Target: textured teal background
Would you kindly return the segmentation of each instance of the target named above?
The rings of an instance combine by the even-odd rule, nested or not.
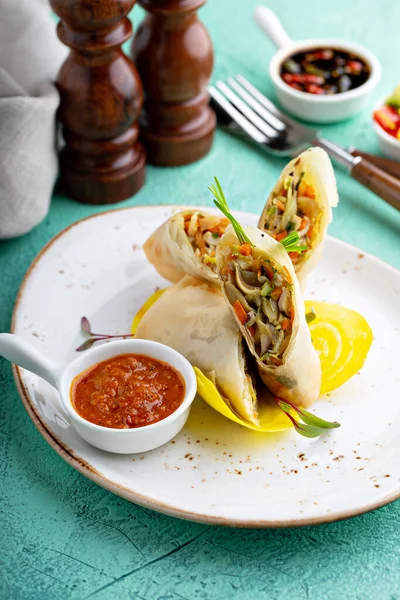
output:
[[[41,437],[26,414],[15,389],[9,365],[2,361],[0,365],[0,570],[0,598],[55,600],[90,597],[147,600],[257,600],[262,599],[307,600],[400,600],[400,502],[349,521],[297,530],[231,530],[184,522],[137,507],[96,486],[63,462]],[[272,160],[217,131],[213,150],[203,161],[180,169],[148,169],[146,187],[134,198],[123,204],[184,203],[211,204],[206,189],[215,173],[220,177],[236,209],[260,212],[266,196],[284,163]],[[370,106],[400,80],[399,59],[400,3],[396,0],[302,0],[270,0],[269,5],[280,15],[292,37],[340,36],[364,43],[377,54],[383,65],[383,80]],[[214,79],[241,72],[267,93],[273,94],[266,70],[274,49],[252,22],[255,0],[210,0],[200,13],[213,39],[216,57]],[[340,201],[330,232],[400,267],[400,214],[337,170]],[[31,233],[20,239],[0,243],[0,330],[8,331],[13,305],[23,274],[41,247],[56,233],[74,221],[100,210],[81,205],[56,195],[47,219]],[[353,144],[372,153],[377,150],[368,110],[353,120],[323,129],[327,137],[342,144]],[[141,9],[134,8],[134,21],[141,18]]]

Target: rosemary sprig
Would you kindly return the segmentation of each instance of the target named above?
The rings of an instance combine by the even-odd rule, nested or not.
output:
[[[101,334],[97,334],[92,332],[89,320],[85,316],[81,318],[81,329],[84,333],[89,335],[90,337],[77,348],[76,349],[77,352],[85,351],[91,347],[97,342],[101,341],[105,341],[109,339],[125,339],[130,338],[135,336],[132,334],[121,334],[117,335]]]
[[[288,401],[286,401],[276,397],[275,399],[279,407],[288,417],[292,422],[296,431],[301,435],[305,437],[312,438],[318,437],[328,430],[340,427],[339,422],[330,422],[316,416],[302,408],[300,408]],[[293,417],[292,410],[293,410],[297,413],[299,420]]]
[[[287,252],[296,252],[300,253],[307,250],[309,248],[305,245],[297,245],[300,238],[298,232],[291,232],[280,242],[284,247]]]
[[[253,247],[254,245],[245,233],[242,226],[238,222],[231,213],[225,196],[219,181],[216,176],[214,177],[215,185],[208,186],[208,188],[215,197],[214,203],[217,207],[230,221],[239,240],[241,244],[245,243],[249,243]]]

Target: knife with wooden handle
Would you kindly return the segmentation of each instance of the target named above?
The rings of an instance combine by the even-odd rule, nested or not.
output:
[[[390,159],[368,153],[362,151],[352,147],[348,151],[354,156],[359,156],[363,158],[373,164],[377,167],[385,171],[394,177],[400,179],[400,162]]]

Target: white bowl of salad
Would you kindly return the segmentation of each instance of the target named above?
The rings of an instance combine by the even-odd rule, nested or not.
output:
[[[380,148],[383,154],[388,157],[400,161],[400,83],[390,96],[383,101],[379,103],[373,114],[373,125],[379,141]]]

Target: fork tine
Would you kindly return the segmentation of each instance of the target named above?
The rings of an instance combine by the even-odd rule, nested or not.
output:
[[[228,82],[233,89],[240,95],[243,100],[247,102],[256,112],[259,116],[263,118],[266,122],[279,132],[285,132],[286,126],[284,122],[276,117],[271,111],[266,108],[256,99],[239,83],[232,77],[228,78]]]
[[[241,75],[237,75],[236,79],[254,98],[258,100],[258,102],[278,119],[287,125],[291,126],[292,125],[299,126],[299,124],[295,122],[289,117],[283,113],[265,96],[246,79]]]
[[[222,81],[218,81],[216,85],[239,111],[246,116],[249,121],[269,138],[276,138],[278,134],[276,130],[267,123],[256,114],[253,109],[248,106],[245,102]]]
[[[214,86],[209,86],[208,90],[210,95],[223,110],[225,110],[228,115],[256,142],[263,144],[268,143],[269,138],[262,133],[239,112]]]

